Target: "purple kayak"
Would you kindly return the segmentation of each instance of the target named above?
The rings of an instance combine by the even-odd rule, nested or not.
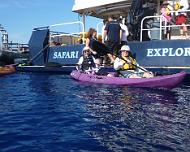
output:
[[[142,87],[161,88],[166,88],[170,89],[175,87],[182,82],[187,73],[183,72],[182,72],[174,74],[161,76],[157,76],[152,78],[131,78],[113,77],[104,76],[93,74],[88,74],[81,71],[80,71],[75,70],[71,72],[71,77],[82,82],[87,82],[100,84],[119,85],[137,87]]]

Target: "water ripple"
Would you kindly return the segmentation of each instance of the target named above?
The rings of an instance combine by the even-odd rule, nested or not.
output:
[[[35,74],[22,73],[1,77],[0,86],[1,84],[0,93],[0,151],[5,152],[13,152],[17,151],[22,152],[46,152],[55,151],[59,152],[68,151],[79,151],[83,152],[92,151],[120,152],[131,151],[137,152],[142,151],[183,151],[187,152],[190,151],[190,122],[189,118],[190,112],[190,103],[189,86],[184,86],[171,90],[145,89],[140,88],[120,87],[104,85],[84,84],[73,80],[68,76],[61,75]]]

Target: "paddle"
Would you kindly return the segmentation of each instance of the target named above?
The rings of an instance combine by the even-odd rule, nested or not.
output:
[[[130,64],[136,67],[137,68],[142,70],[142,71],[151,73],[151,72],[141,66],[140,66],[137,64],[133,64],[133,63],[128,61],[122,57],[115,56],[117,57],[125,61],[125,62]]]
[[[105,44],[100,42],[96,40],[94,40],[92,44],[93,48],[96,52],[99,51],[103,51],[107,53],[111,53],[111,51],[109,51],[109,49]],[[142,67],[132,63],[129,63],[136,67],[140,69],[145,72],[151,72],[146,69]],[[119,55],[113,54],[114,56],[122,59],[127,63],[129,62],[123,58],[118,56]]]
[[[125,61],[125,62],[130,64],[134,66],[139,69],[140,69],[145,72],[147,72],[152,75],[154,76],[155,74],[153,72],[149,71],[141,66],[140,66],[137,64],[133,64],[132,62],[128,62],[127,60],[122,57],[115,56],[117,57]]]

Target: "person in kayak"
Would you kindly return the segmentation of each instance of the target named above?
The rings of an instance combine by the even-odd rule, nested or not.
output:
[[[89,73],[98,71],[98,64],[97,64],[95,59],[92,54],[89,47],[84,47],[82,52],[82,56],[80,57],[76,67],[77,70],[81,70]]]
[[[119,50],[120,55],[115,59],[114,64],[114,69],[118,71],[120,77],[121,76],[127,78],[147,78],[154,77],[153,73],[148,71],[142,67],[138,66],[137,62],[136,61],[132,56],[131,52],[130,51],[130,47],[127,45],[123,45],[121,48],[120,52]]]

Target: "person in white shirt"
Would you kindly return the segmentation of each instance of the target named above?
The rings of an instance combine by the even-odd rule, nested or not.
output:
[[[90,50],[90,48],[85,46],[83,49],[82,53],[83,53],[81,57],[80,57],[76,67],[77,70],[81,70],[89,73],[98,71],[98,64],[97,64],[95,59],[92,54]]]
[[[120,24],[120,26],[122,30],[121,42],[121,46],[126,45],[127,45],[127,37],[129,34],[128,28],[125,23],[125,18],[123,18]]]
[[[102,39],[104,42],[107,41],[107,37],[108,36],[104,37],[104,32],[106,25],[108,21],[105,19],[103,20],[102,33]]]

